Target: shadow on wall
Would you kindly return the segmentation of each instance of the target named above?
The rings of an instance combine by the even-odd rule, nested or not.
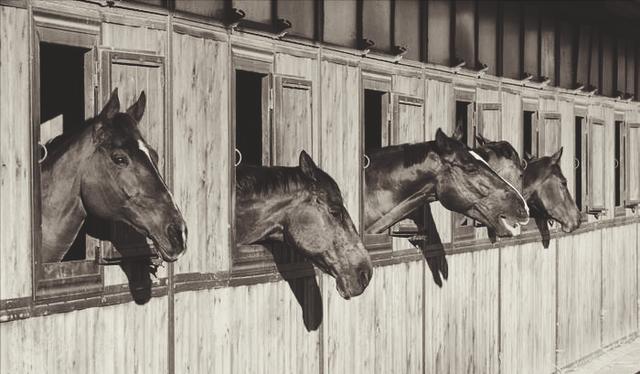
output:
[[[413,220],[418,228],[418,232],[416,236],[410,239],[411,244],[420,249],[425,259],[432,274],[433,280],[439,287],[443,287],[442,279],[448,280],[448,265],[443,244],[435,223],[432,213],[430,205],[426,204],[424,209],[417,209],[408,216],[409,219]]]
[[[292,264],[292,257],[296,259],[295,252],[280,242],[259,243],[266,246],[273,256],[274,261],[279,273],[288,284],[296,299],[301,309],[305,327],[307,331],[314,331],[318,329],[322,322],[323,318],[323,305],[321,291],[316,279],[315,275],[309,276],[300,276],[300,274],[315,274],[313,264],[308,260],[297,257],[298,261],[295,261],[295,272],[291,272]]]
[[[134,302],[139,305],[144,305],[151,299],[152,293],[152,280],[151,275],[156,276],[157,265],[153,265],[149,257],[137,257],[122,261],[119,265],[127,277],[129,290]],[[112,223],[94,217],[88,216],[86,222],[86,233],[97,239],[111,242],[115,249],[124,256],[127,254],[127,247],[130,247],[134,242],[136,246],[144,246],[147,253],[153,253],[144,236],[134,231],[132,228],[126,227],[126,234],[115,237],[110,237]],[[119,224],[120,228],[127,225]]]

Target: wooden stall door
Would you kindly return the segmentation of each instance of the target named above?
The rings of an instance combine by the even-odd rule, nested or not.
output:
[[[605,207],[605,174],[604,170],[605,166],[605,126],[604,122],[600,120],[592,119],[589,124],[588,137],[588,173],[587,177],[588,191],[588,213],[595,213],[602,212]]]
[[[626,206],[631,207],[637,206],[640,202],[640,123],[631,123],[627,125],[626,148],[626,158],[625,156],[627,170],[626,187]]]
[[[492,141],[498,141],[502,139],[501,122],[501,103],[477,103],[478,120],[477,133],[481,135],[486,139]],[[474,145],[475,143],[475,137],[474,139]]]
[[[274,165],[283,166],[297,166],[300,152],[304,149],[309,155],[313,156],[312,146],[313,142],[312,131],[313,124],[312,109],[312,81],[295,78],[275,76],[275,121],[272,131],[272,158]]]
[[[102,92],[103,104],[107,101],[111,92],[117,87],[122,112],[136,101],[142,91],[146,94],[146,107],[143,118],[138,125],[142,136],[151,147],[157,151],[159,157],[158,164],[158,169],[163,177],[167,177],[166,162],[166,154],[165,99],[164,84],[165,80],[164,57],[156,54],[114,50],[102,50],[101,54],[102,84]],[[111,223],[109,236],[111,243],[102,244],[100,260],[104,263],[119,263],[123,258],[140,257],[157,257],[149,240],[126,225],[121,223]]]
[[[550,156],[560,149],[561,145],[561,115],[558,113],[544,112],[540,114],[540,119],[538,122],[539,129],[538,130],[538,157],[546,156]]]
[[[391,144],[414,143],[424,141],[425,137],[424,132],[424,99],[400,95],[393,95],[393,126],[391,134]],[[390,228],[392,237],[411,237],[418,234],[418,228],[411,220],[402,220]],[[412,248],[411,243],[394,241],[394,249],[403,249]]]

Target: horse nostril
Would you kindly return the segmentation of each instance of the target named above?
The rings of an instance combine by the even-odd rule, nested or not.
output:
[[[364,269],[360,271],[358,279],[360,284],[363,289],[366,288],[369,283],[371,276],[371,270],[369,269]]]
[[[167,225],[167,231],[168,237],[172,245],[172,246],[182,248],[185,246],[186,240],[186,228],[181,224],[174,224]]]

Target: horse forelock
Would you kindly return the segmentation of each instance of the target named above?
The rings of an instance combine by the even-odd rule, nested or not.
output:
[[[517,167],[521,167],[520,158],[517,152],[509,142],[505,141],[499,141],[495,142],[491,142],[487,143],[483,146],[474,150],[486,159],[491,156],[489,152],[490,151],[497,157],[511,160],[519,166]]]

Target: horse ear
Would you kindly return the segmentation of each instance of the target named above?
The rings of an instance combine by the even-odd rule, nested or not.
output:
[[[551,160],[553,162],[551,163],[558,164],[561,158],[563,151],[563,147],[561,147],[558,151],[551,156]]]
[[[138,99],[132,106],[127,109],[127,113],[130,115],[138,122],[142,119],[146,106],[146,96],[144,91],[142,91]]]
[[[453,134],[452,133],[452,138],[461,142],[464,137],[464,132],[462,126],[457,126]]]
[[[528,161],[527,162],[533,159],[533,156],[528,152],[524,152],[524,160]]]
[[[318,169],[315,163],[311,157],[305,152],[307,151],[302,150],[299,157],[299,166],[304,174],[316,181],[317,169]]]
[[[442,128],[438,128],[436,132],[436,143],[438,147],[444,150],[444,149],[448,149],[449,147],[450,138],[440,129]]]
[[[486,140],[481,134],[478,134],[474,137],[476,137],[476,140],[479,146],[483,146],[485,145],[487,141]]]
[[[120,104],[118,96],[118,88],[113,90],[113,91],[108,101],[98,116],[103,119],[112,119],[115,114],[119,112],[120,108]]]

